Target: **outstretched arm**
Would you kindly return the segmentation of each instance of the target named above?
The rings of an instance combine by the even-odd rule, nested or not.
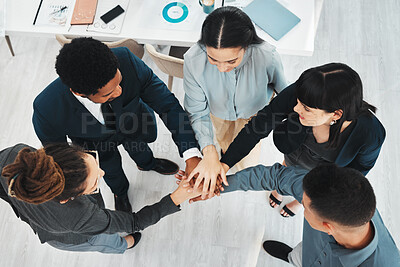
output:
[[[226,164],[231,168],[238,162],[248,154],[261,139],[268,136],[271,131],[280,124],[281,124],[284,119],[287,119],[289,113],[293,112],[293,108],[296,104],[295,84],[292,84],[280,93],[271,102],[271,103],[258,112],[250,121],[239,133],[231,144],[226,152],[221,159],[221,162]]]
[[[184,84],[185,96],[184,105],[186,110],[189,114],[189,117],[204,157],[191,172],[186,172],[190,179],[197,177],[195,188],[197,188],[202,182],[203,193],[202,195],[204,199],[207,194],[212,195],[215,189],[217,178],[219,175],[224,180],[226,185],[226,172],[219,160],[218,154],[213,142],[213,128],[210,116],[210,111],[207,98],[205,93],[197,81],[191,70],[190,62],[185,61],[184,68]]]
[[[228,177],[229,186],[221,193],[226,193],[240,190],[245,191],[251,190],[255,191],[272,190],[277,190],[279,194],[292,196],[301,202],[303,193],[302,182],[304,177],[308,172],[308,171],[298,167],[285,167],[278,163],[277,163],[272,166],[268,166],[258,165],[254,167],[248,168]]]
[[[157,203],[143,207],[142,209],[135,213],[130,213],[105,209],[101,209],[96,205],[91,205],[89,209],[82,210],[81,216],[76,216],[77,220],[79,220],[74,226],[73,231],[78,233],[94,235],[95,234],[106,233],[110,234],[118,232],[126,232],[131,233],[142,230],[156,223],[164,217],[180,210],[180,204],[189,199],[198,196],[202,191],[194,191],[188,192],[187,188],[191,188],[185,185],[189,184],[189,180],[183,180],[174,192],[164,197]]]
[[[177,146],[181,157],[182,157],[184,152],[192,148],[197,148],[198,145],[187,114],[183,109],[175,95],[169,91],[167,87],[144,62],[126,49],[126,53],[128,54],[130,62],[137,75],[140,85],[140,98],[159,115],[161,119],[172,135],[172,139]]]

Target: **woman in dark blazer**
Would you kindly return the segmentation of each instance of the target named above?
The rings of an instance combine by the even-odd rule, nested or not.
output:
[[[306,70],[295,83],[286,88],[255,116],[237,136],[221,160],[223,166],[226,171],[242,158],[263,138],[267,136],[274,129],[274,142],[277,148],[285,155],[284,165],[298,165],[307,169],[311,169],[322,163],[333,162],[340,166],[353,168],[366,175],[374,165],[376,161],[385,138],[385,129],[374,115],[376,108],[363,100],[363,92],[361,79],[357,73],[347,65],[339,63],[331,63]],[[281,210],[281,215],[285,217],[293,216],[300,206],[298,202],[291,202]],[[270,196],[270,205],[275,208],[281,203],[283,197],[274,191]]]

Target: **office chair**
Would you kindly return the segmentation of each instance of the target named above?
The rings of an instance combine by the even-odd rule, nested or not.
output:
[[[144,51],[143,45],[138,44],[135,40],[131,39],[123,39],[121,40],[109,42],[102,42],[105,44],[110,48],[121,47],[126,47],[134,54],[138,57],[141,58],[143,57]],[[67,43],[70,43],[72,40],[72,38],[67,38],[66,36],[62,35],[56,35],[56,39],[60,44],[62,46]]]
[[[167,55],[157,52],[153,45],[145,44],[145,48],[147,52],[155,63],[160,69],[163,72],[169,75],[168,80],[168,89],[172,92],[173,77],[183,78],[183,63],[184,65],[183,55],[189,48],[177,47],[172,46],[169,55]]]

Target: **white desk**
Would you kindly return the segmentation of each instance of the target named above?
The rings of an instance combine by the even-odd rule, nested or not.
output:
[[[129,7],[126,13],[124,23],[120,34],[116,35],[92,32],[86,32],[86,26],[75,26],[69,27],[69,23],[65,27],[59,28],[38,26],[32,25],[40,0],[8,0],[6,6],[6,18],[5,33],[8,35],[54,36],[56,34],[61,34],[77,36],[90,36],[102,40],[114,40],[124,38],[130,38],[134,39],[140,43],[148,43],[164,45],[187,46],[193,45],[200,37],[201,24],[196,30],[188,31],[183,31],[159,29],[141,27],[137,20],[140,16],[139,12],[144,1],[160,1],[158,0],[130,0]],[[257,27],[258,34],[266,41],[276,46],[278,51],[282,54],[300,55],[307,56],[312,55],[314,49],[315,21],[315,1],[320,2],[322,0],[279,0],[279,2],[299,17],[301,21],[298,25],[278,41],[273,40],[269,35]],[[221,6],[222,0],[216,0],[216,7]],[[319,10],[316,15],[319,16],[320,8]],[[190,0],[196,2],[199,0]]]
[[[0,37],[4,37],[5,35],[5,0],[0,0]]]

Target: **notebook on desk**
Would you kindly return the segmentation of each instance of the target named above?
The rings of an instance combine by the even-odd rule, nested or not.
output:
[[[71,20],[71,25],[77,25],[92,24],[96,13],[97,4],[97,0],[76,0],[74,9],[73,14]]]
[[[246,6],[243,10],[252,20],[256,24],[262,29],[266,32],[277,41],[283,37],[287,33],[300,22],[300,18],[299,18],[275,0],[255,0]]]

